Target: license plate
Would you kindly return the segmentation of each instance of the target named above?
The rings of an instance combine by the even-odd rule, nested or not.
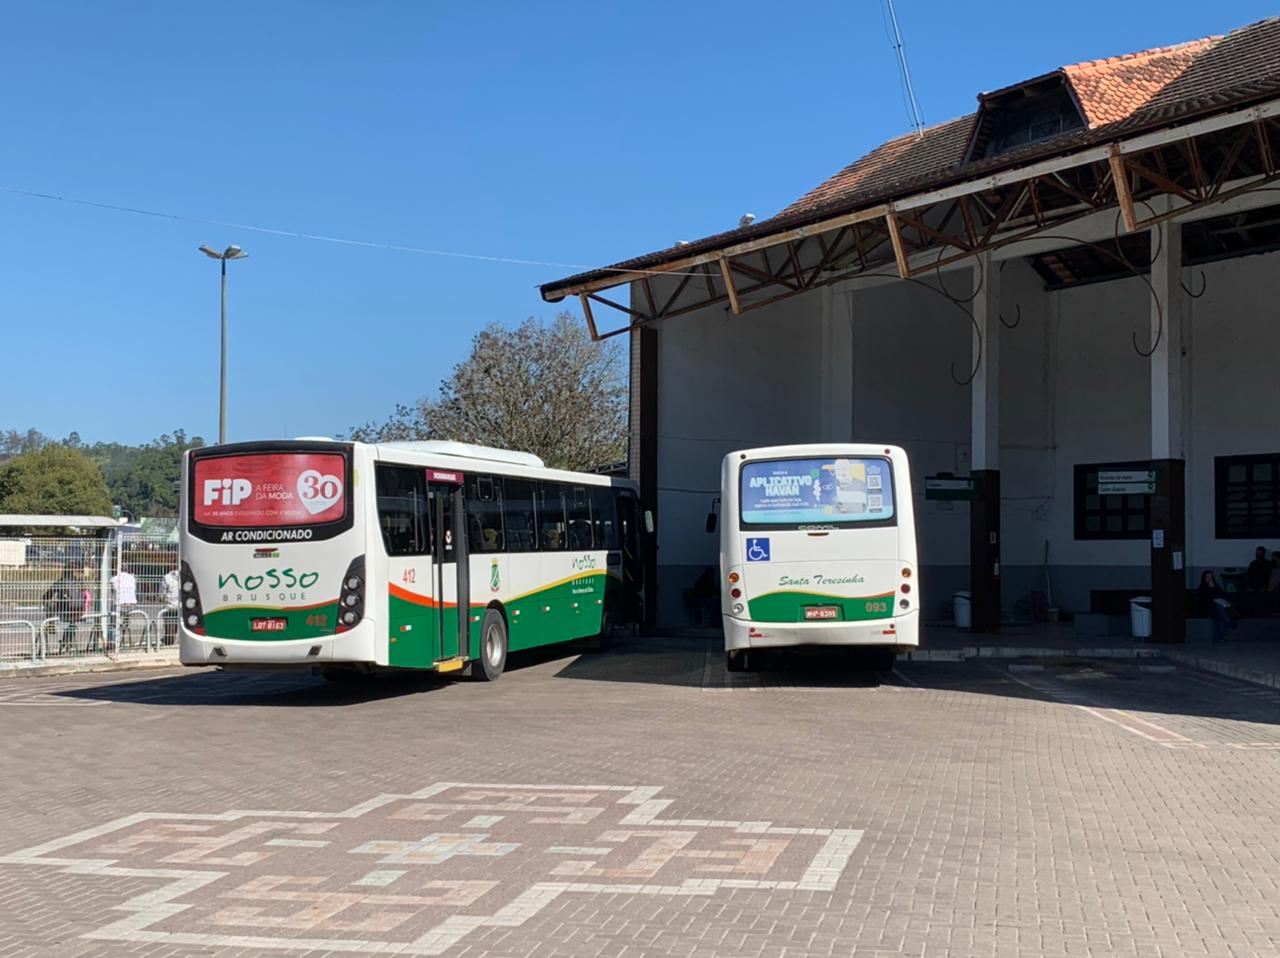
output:
[[[836,606],[809,606],[804,609],[804,618],[807,620],[834,620],[839,618],[839,608]]]
[[[250,618],[251,632],[282,632],[286,630],[287,624],[287,619],[283,617],[273,617],[269,618]]]

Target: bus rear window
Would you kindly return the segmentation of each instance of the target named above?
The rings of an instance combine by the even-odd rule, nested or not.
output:
[[[345,456],[339,453],[280,452],[221,456],[203,456],[193,460],[191,515],[193,522],[208,527],[235,528],[272,528],[329,524],[342,519],[347,513],[347,472]]]
[[[875,523],[886,524],[893,521],[895,514],[891,463],[886,459],[874,457],[825,458],[771,460],[748,462],[741,469],[740,505],[742,525],[792,526]]]

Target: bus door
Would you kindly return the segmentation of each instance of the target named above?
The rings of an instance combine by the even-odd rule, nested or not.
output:
[[[644,564],[639,500],[631,492],[622,492],[617,498],[621,560],[622,598],[621,609],[624,622],[638,625],[644,622]]]
[[[428,497],[432,514],[433,550],[433,584],[436,597],[437,631],[439,638],[437,661],[468,655],[469,613],[469,567],[462,479],[462,473],[428,469]]]

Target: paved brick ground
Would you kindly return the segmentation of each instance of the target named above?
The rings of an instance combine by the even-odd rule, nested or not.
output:
[[[1277,955],[1280,939],[1280,693],[1155,662],[911,663],[890,677],[851,675],[832,659],[794,660],[786,670],[730,676],[700,639],[637,642],[607,655],[527,658],[495,686],[410,679],[339,688],[309,678],[180,672],[0,682],[4,756],[0,809],[0,956],[442,954],[449,956],[998,955]]]

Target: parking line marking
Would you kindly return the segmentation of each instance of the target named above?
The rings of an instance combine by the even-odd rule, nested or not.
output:
[[[1124,710],[1083,703],[1089,701],[1078,693],[1065,694],[1053,688],[1028,682],[1011,673],[1003,672],[992,665],[988,668],[1029,689],[1048,696],[1061,703],[1083,711],[1095,717],[1120,727],[1133,734],[1166,747],[1204,747],[1208,746],[1149,720],[1141,718]],[[1151,734],[1136,727],[1131,722],[1146,725],[1159,734]]]

